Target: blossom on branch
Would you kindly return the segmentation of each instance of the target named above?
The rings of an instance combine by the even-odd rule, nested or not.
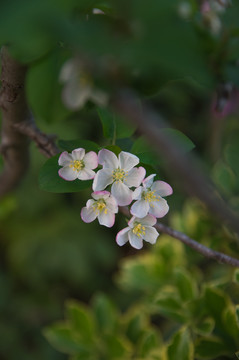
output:
[[[106,149],[102,149],[98,154],[98,158],[99,164],[103,165],[103,169],[99,170],[96,175],[93,182],[93,190],[97,191],[105,189],[108,185],[112,184],[111,191],[113,196],[116,198],[118,205],[122,206],[129,205],[132,201],[132,196],[133,192],[128,188],[134,187],[138,187],[144,178],[146,173],[145,169],[143,167],[135,168],[135,167],[139,162],[139,158],[131,153],[121,151],[118,157],[112,152]]]
[[[89,223],[93,221],[97,218],[100,224],[109,227],[113,227],[115,220],[115,215],[118,211],[118,206],[116,201],[114,197],[107,191],[96,191],[90,195],[94,198],[87,201],[86,207],[82,208],[81,213],[81,217],[84,222]]]
[[[173,191],[170,185],[163,181],[152,181],[157,174],[152,174],[142,181],[143,186],[138,187],[133,193],[133,200],[136,200],[132,206],[130,211],[132,215],[142,218],[146,216],[148,213],[156,217],[156,218],[160,218],[166,215],[169,209],[167,202],[163,197],[170,195],[174,192]]]
[[[61,70],[60,76],[60,80],[64,85],[62,96],[63,103],[69,108],[73,110],[80,109],[85,105],[88,100],[90,100],[99,106],[106,106],[108,98],[106,94],[102,91],[94,87],[92,78],[91,77],[84,68],[84,67],[78,59],[74,58],[67,61],[63,66]]]
[[[66,151],[61,154],[58,161],[58,165],[63,166],[58,172],[59,176],[65,180],[72,181],[78,178],[80,180],[89,180],[94,178],[95,172],[91,169],[95,169],[98,165],[98,158],[96,153],[92,151],[85,153],[85,149],[81,148],[78,148],[69,153]]]
[[[128,240],[131,246],[137,249],[141,249],[143,246],[143,240],[152,244],[155,244],[159,234],[155,228],[153,227],[156,223],[156,219],[153,215],[148,215],[143,218],[132,217],[128,223],[128,227],[124,228],[118,233],[116,237],[116,241],[119,246],[123,246]]]

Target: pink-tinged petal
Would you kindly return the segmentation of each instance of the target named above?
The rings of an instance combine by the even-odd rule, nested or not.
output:
[[[98,165],[98,157],[96,153],[92,151],[89,151],[91,152],[86,153],[83,160],[86,168],[95,169]]]
[[[120,168],[126,171],[128,171],[130,170],[139,163],[139,158],[136,156],[130,153],[122,151],[119,155],[119,164]]]
[[[125,228],[118,232],[118,233],[116,237],[116,241],[119,246],[123,246],[125,243],[129,241],[129,239],[128,234],[130,229],[131,228],[127,227]]]
[[[118,205],[116,200],[113,196],[109,196],[111,197],[107,198],[105,202],[106,202],[106,205],[109,210],[114,213],[118,213]]]
[[[132,206],[130,210],[131,214],[139,218],[143,218],[148,214],[150,207],[148,202],[142,199],[143,200],[137,200]]]
[[[94,178],[95,176],[95,172],[92,170],[85,168],[79,171],[77,176],[79,180],[90,180]]]
[[[162,196],[162,197],[171,195],[173,192],[173,190],[171,186],[167,183],[163,181],[155,181],[153,184],[151,189],[157,193],[155,194]]]
[[[98,156],[98,160],[99,164],[103,165],[104,168],[108,168],[112,170],[116,169],[119,167],[119,163],[118,159],[114,153],[106,149],[103,149],[99,151]]]
[[[150,188],[152,186],[154,179],[154,178],[156,175],[157,174],[153,174],[149,176],[143,180],[143,186],[146,188]]]
[[[98,218],[100,224],[105,226],[108,227],[112,227],[114,225],[115,219],[115,214],[113,212],[109,211],[107,211],[107,215],[103,210],[99,213]]]
[[[139,237],[136,235],[131,231],[130,230],[128,237],[129,235],[129,241],[131,246],[137,249],[141,249],[143,246],[143,239],[140,237]]]
[[[110,194],[110,192],[106,191],[96,191],[92,193],[91,196],[96,200],[103,199],[105,200],[109,198]]]
[[[142,167],[138,167],[140,168],[134,168],[129,171],[124,181],[124,183],[129,187],[133,187],[131,186],[137,187],[140,185],[145,176],[146,172],[146,170]]]
[[[150,203],[150,208],[149,213],[153,215],[157,218],[160,218],[164,216],[168,213],[169,209],[169,207],[166,200],[162,198],[157,201],[154,201]]]
[[[149,226],[145,226],[145,231],[144,240],[152,244],[155,244],[159,235],[158,231],[153,227]]]
[[[132,191],[124,184],[120,181],[116,182],[114,182],[111,189],[112,194],[115,198],[119,206],[123,206],[128,205],[132,202]]]
[[[82,160],[84,158],[85,154],[85,149],[81,148],[79,148],[74,150],[73,149],[72,154],[73,160]]]
[[[88,207],[83,207],[81,211],[81,217],[84,222],[89,223],[95,220],[97,216],[97,212],[91,207],[87,208]]]
[[[141,224],[148,226],[154,226],[156,224],[157,220],[155,216],[148,214],[145,218],[141,219],[138,220],[142,223]]]
[[[89,199],[86,204],[86,207],[89,208],[95,203],[95,200],[91,199]]]
[[[110,169],[100,169],[96,174],[93,183],[93,190],[95,191],[99,191],[104,189],[113,182],[112,170]]]
[[[69,165],[72,160],[73,160],[71,154],[70,154],[66,151],[62,153],[59,158],[58,163],[60,166],[64,166]]]
[[[138,187],[134,190],[132,196],[134,201],[135,200],[139,200],[141,199],[141,195],[143,190],[143,187],[141,186],[139,187]]]
[[[61,178],[67,181],[72,181],[76,179],[78,173],[68,166],[67,166],[65,167],[64,167],[60,169],[59,169],[58,173]]]

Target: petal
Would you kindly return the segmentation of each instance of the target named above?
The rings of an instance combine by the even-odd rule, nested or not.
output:
[[[60,155],[60,156],[58,160],[58,164],[61,166],[69,165],[70,163],[73,159],[72,160],[72,155],[70,154],[66,151],[64,152]]]
[[[148,202],[142,199],[143,200],[137,200],[132,206],[130,210],[131,214],[139,218],[143,218],[148,214],[150,207]]]
[[[88,207],[83,207],[81,211],[81,217],[84,222],[89,223],[95,220],[97,216],[97,214],[92,207],[86,208]]]
[[[72,181],[76,179],[77,177],[78,172],[73,170],[73,169],[68,166],[64,167],[60,169],[59,169],[58,173],[61,178],[67,181]]]
[[[156,217],[152,215],[148,214],[146,217],[142,218],[135,218],[136,223],[137,222],[140,222],[142,225],[151,226],[155,225],[157,221]]]
[[[157,195],[163,196],[162,197],[171,195],[173,192],[172,187],[170,185],[163,181],[155,181],[152,186],[152,191],[156,191]]]
[[[132,196],[134,201],[135,200],[139,200],[141,199],[141,195],[143,190],[143,187],[141,186],[139,187],[138,187],[134,190]]]
[[[145,231],[144,240],[152,244],[155,244],[157,239],[159,235],[158,231],[153,227],[149,226],[145,226]]]
[[[109,196],[111,197],[107,198],[105,202],[106,202],[106,205],[109,210],[114,213],[118,213],[118,205],[116,200],[113,196]]]
[[[125,243],[129,241],[129,239],[128,234],[130,229],[131,228],[127,227],[125,228],[118,232],[118,233],[116,237],[116,241],[119,246],[123,246]]]
[[[116,181],[118,182],[114,182],[111,189],[112,194],[115,198],[117,201],[118,205],[123,206],[128,205],[131,203],[132,199],[132,191],[124,184],[120,181]]]
[[[84,87],[80,85],[80,83],[74,79],[70,79],[70,81],[66,83],[63,89],[62,94],[62,98],[63,102],[68,108],[73,110],[82,108],[90,97],[91,89],[92,88],[88,85],[84,86]]]
[[[131,246],[137,249],[141,249],[143,246],[143,239],[140,237],[139,237],[136,235],[131,231],[130,230],[128,237],[129,235],[129,241]]]
[[[84,168],[85,169],[83,169],[79,171],[77,176],[79,180],[90,180],[94,178],[95,176],[95,172],[92,170]]]
[[[101,149],[98,154],[98,158],[99,164],[103,165],[104,168],[109,168],[113,170],[118,168],[119,166],[119,162],[117,157],[116,156],[113,152],[106,149]]]
[[[110,169],[100,169],[96,174],[93,183],[93,190],[96,191],[102,190],[104,189],[113,182],[112,170]]]
[[[106,214],[104,211],[105,210],[103,210],[99,213],[98,218],[100,224],[105,226],[108,227],[112,227],[114,225],[115,219],[115,214],[113,212],[109,211],[108,210]]]
[[[88,208],[92,206],[95,202],[95,200],[91,199],[89,199],[86,204],[87,209]]]
[[[120,168],[126,171],[128,171],[130,170],[139,163],[139,158],[131,153],[122,151],[119,155],[119,164]]]
[[[89,151],[91,152],[86,153],[83,160],[86,168],[95,169],[98,165],[98,157],[96,153],[92,151]]]
[[[129,187],[133,187],[131,186],[137,187],[140,185],[145,176],[146,172],[146,170],[142,167],[138,167],[140,168],[134,168],[129,171],[124,181],[124,183]]]
[[[96,104],[99,106],[106,106],[108,101],[108,95],[104,92],[100,90],[96,89],[92,89],[90,96],[91,100]]]
[[[134,216],[129,220],[128,224],[130,228],[133,228],[134,226],[134,222],[136,219],[136,217]]]
[[[78,148],[72,151],[72,156],[73,160],[82,160],[84,158],[85,154],[85,149],[81,148]]]
[[[150,208],[149,213],[153,215],[157,218],[160,218],[166,215],[169,210],[169,207],[166,200],[162,198],[157,201],[154,201],[150,203]]]
[[[104,199],[104,200],[108,198],[110,196],[110,192],[106,191],[96,191],[91,194],[91,195],[95,200]]]
[[[65,82],[70,81],[68,80],[74,76],[75,76],[75,72],[76,62],[74,58],[70,59],[64,63],[61,69],[59,79],[61,82]]]
[[[154,177],[157,175],[155,174],[151,174],[151,175],[144,179],[143,182],[143,186],[146,188],[150,188],[152,186]]]

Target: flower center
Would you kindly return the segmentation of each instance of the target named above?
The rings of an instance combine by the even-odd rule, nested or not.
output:
[[[72,168],[73,168],[74,171],[79,171],[83,169],[85,165],[84,164],[83,160],[74,160],[73,162],[72,160],[69,166]]]
[[[117,169],[116,169],[112,172],[113,180],[114,181],[123,181],[127,175],[125,171],[119,168]]]
[[[136,236],[141,237],[139,236],[145,235],[145,228],[142,224],[138,223],[136,223],[133,228],[133,232]]]
[[[156,192],[152,191],[146,191],[148,192],[143,192],[143,199],[149,202],[149,203],[153,201],[158,201],[157,197],[155,197],[157,196],[153,194]]]
[[[106,215],[108,211],[106,205],[105,201],[103,199],[99,199],[101,200],[96,201],[94,205],[93,206],[94,211],[101,212],[104,210],[104,212]]]

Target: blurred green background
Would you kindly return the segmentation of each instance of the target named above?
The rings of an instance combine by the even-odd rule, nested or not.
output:
[[[58,360],[62,359],[85,360],[131,359],[140,360],[235,359],[239,348],[239,273],[228,266],[208,260],[165,235],[160,235],[156,246],[145,246],[142,251],[133,250],[128,244],[121,248],[116,245],[115,236],[126,224],[125,218],[120,214],[113,228],[107,229],[95,222],[89,225],[81,222],[80,211],[91,194],[90,189],[77,193],[56,194],[46,192],[39,187],[38,180],[40,169],[46,160],[33,142],[30,146],[31,162],[29,170],[18,189],[0,200],[0,358],[4,360]],[[37,125],[43,132],[56,135],[58,140],[90,140],[103,147],[113,144],[111,123],[117,124],[116,145],[123,150],[135,152],[147,168],[157,172],[160,179],[169,182],[175,192],[168,200],[171,212],[161,221],[212,248],[238,258],[239,248],[239,236],[217,220],[198,200],[186,197],[179,186],[176,173],[168,173],[167,156],[156,157],[136,130],[110,112],[105,113],[89,100],[82,109],[70,110],[61,102],[63,85],[58,81],[61,68],[67,59],[82,55],[96,87],[111,95],[122,86],[133,89],[143,101],[153,106],[168,122],[168,127],[176,129],[186,136],[182,141],[201,161],[202,169],[214,183],[217,193],[239,214],[239,152],[238,93],[239,77],[238,65],[239,51],[239,4],[236,0],[223,12],[216,12],[211,1],[211,13],[203,14],[197,1],[123,1],[63,0],[39,1],[15,0],[0,5],[0,44],[9,46],[10,54],[29,67],[26,80],[26,95]],[[92,15],[93,7],[102,10],[105,15]],[[225,93],[225,84],[230,84],[230,91]],[[61,325],[51,325],[59,320]]]

